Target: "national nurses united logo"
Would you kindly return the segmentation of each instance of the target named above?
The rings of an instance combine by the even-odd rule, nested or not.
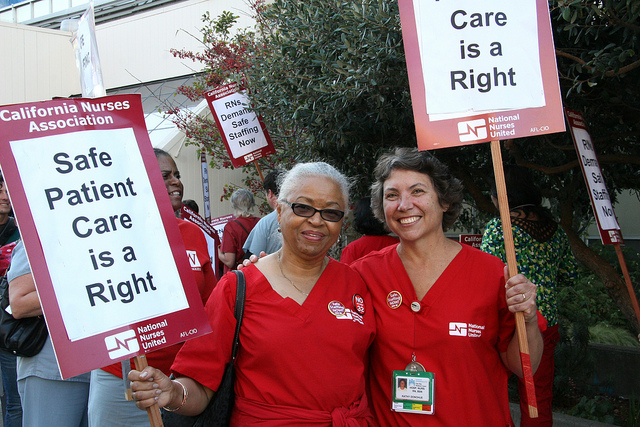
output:
[[[449,324],[449,335],[456,336],[467,336],[467,323],[451,322]]]
[[[460,336],[476,338],[481,337],[484,330],[486,326],[477,324],[458,322],[449,322],[449,335],[454,336]]]
[[[460,142],[467,142],[485,139],[488,135],[487,131],[486,122],[484,118],[475,120],[459,122],[458,125],[459,138]]]
[[[201,264],[197,256],[197,252],[188,250],[186,252],[192,269],[201,268]]]
[[[129,330],[105,337],[105,344],[108,351],[108,354],[111,359],[116,359],[122,356],[134,353],[140,350],[140,347],[136,337],[136,334],[134,330]]]

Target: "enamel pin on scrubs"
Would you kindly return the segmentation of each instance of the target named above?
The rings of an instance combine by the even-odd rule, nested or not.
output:
[[[331,301],[328,305],[328,309],[331,314],[337,317],[341,316],[345,313],[346,309],[344,305],[341,302],[333,300],[335,301]]]
[[[402,296],[399,292],[394,290],[394,291],[389,292],[388,296],[387,297],[387,305],[392,309],[396,309],[400,307],[402,303]]]
[[[363,297],[359,294],[354,294],[353,299],[353,303],[355,310],[358,314],[363,315],[365,314],[365,302]]]

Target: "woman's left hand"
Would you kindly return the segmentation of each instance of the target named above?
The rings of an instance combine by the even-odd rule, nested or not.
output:
[[[524,316],[525,322],[537,322],[537,308],[536,304],[537,286],[534,284],[522,274],[517,274],[506,281],[506,299],[508,307],[511,312],[523,312]],[[508,278],[508,267],[505,266],[505,278]]]

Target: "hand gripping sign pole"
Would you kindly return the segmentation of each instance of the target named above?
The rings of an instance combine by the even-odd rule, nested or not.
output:
[[[504,232],[505,247],[510,276],[516,274],[517,269],[515,259],[499,140],[541,135],[565,130],[548,4],[547,0],[487,0],[480,2],[473,0],[459,0],[455,2],[399,0],[399,5],[418,147],[425,150],[487,142],[491,141],[495,174]],[[537,417],[537,409],[523,315],[515,316],[531,418]]]
[[[507,262],[509,278],[517,275],[517,262],[515,252],[515,248],[512,231],[510,213],[502,159],[500,141],[495,140],[491,142],[491,149],[498,200]],[[526,390],[529,413],[530,418],[537,418],[538,414],[535,391],[526,331],[525,326],[524,316],[522,312],[515,313],[516,325],[516,332],[518,337],[523,374]]]

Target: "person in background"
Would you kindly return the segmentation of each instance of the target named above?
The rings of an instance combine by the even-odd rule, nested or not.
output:
[[[219,260],[217,256],[217,252],[220,245],[218,234],[211,224],[206,222],[206,219],[199,215],[199,206],[194,200],[189,199],[183,200],[183,204],[180,211],[180,218],[193,222],[201,228],[207,241],[207,245],[213,268],[217,278],[221,277],[224,266]]]
[[[3,424],[4,427],[20,427],[22,424],[22,408],[17,383],[17,374],[16,367],[17,359],[15,355],[8,353],[0,352],[0,369],[2,377],[3,394],[2,398]],[[12,251],[20,237],[19,231],[15,220],[10,216],[12,212],[12,208],[1,170],[0,173],[0,276],[4,276],[9,266]]]
[[[183,205],[187,207],[197,214],[199,214],[199,207],[196,201],[191,199],[190,199],[187,199],[183,200]]]
[[[105,426],[114,427],[149,426],[149,420],[147,414],[137,410],[133,401],[126,400],[122,377],[122,363],[117,363],[91,372],[91,386],[89,398],[89,426],[101,427]],[[191,222],[175,217],[187,252],[195,256],[195,261],[190,262],[192,271],[204,305],[217,282],[216,276],[213,272],[205,238],[201,229]],[[183,185],[180,179],[180,174],[174,161],[170,154],[160,149],[154,149],[156,156],[174,212],[178,212],[182,206]],[[146,354],[147,361],[163,371],[169,374],[171,365],[183,343],[172,345]]]
[[[243,246],[245,254],[244,259],[249,254],[254,254],[258,255],[262,252],[269,254],[273,253],[280,249],[282,245],[282,240],[278,225],[276,208],[279,192],[277,179],[282,175],[282,170],[273,170],[266,175],[263,182],[266,200],[273,211],[264,217],[260,219],[253,229],[252,229]]]
[[[380,221],[374,216],[370,205],[371,197],[363,197],[355,204],[354,213],[353,226],[357,232],[364,235],[348,244],[342,251],[340,261],[344,263],[349,264],[367,254],[374,251],[382,249],[387,246],[399,243],[399,239],[395,237],[390,236],[385,224]]]
[[[18,227],[14,219],[10,216],[12,212],[12,207],[4,181],[4,180],[1,170],[0,173],[0,247],[12,242],[17,241],[20,237]]]
[[[505,178],[518,270],[537,284],[537,305],[539,312],[544,319],[538,319],[544,342],[542,358],[534,379],[538,411],[538,418],[529,418],[526,389],[522,379],[518,380],[521,414],[521,426],[549,426],[553,425],[552,410],[554,367],[554,351],[559,338],[557,290],[561,286],[570,285],[576,277],[577,266],[566,234],[554,220],[549,210],[542,206],[542,196],[531,175],[525,168],[514,166],[505,167]],[[505,261],[506,258],[502,225],[500,218],[494,218],[487,224],[480,249]],[[497,191],[494,183],[491,192],[493,203],[498,207]]]
[[[243,268],[246,279],[246,299],[236,362],[235,401],[230,426],[260,425],[277,426],[376,426],[368,406],[365,390],[365,375],[367,351],[375,335],[375,319],[366,285],[351,268],[328,257],[327,252],[338,239],[348,203],[349,181],[327,163],[298,163],[283,178],[277,209],[278,220],[282,231],[283,245],[280,250],[261,259],[259,263]],[[187,341],[171,367],[178,378],[173,381],[152,366],[129,374],[138,407],[144,409],[155,403],[183,415],[195,415],[202,412],[220,384],[225,365],[230,359],[235,326],[234,310],[236,291],[236,275],[231,273],[224,276],[213,292],[206,307],[213,333]]]
[[[377,334],[370,351],[369,394],[373,411],[381,426],[513,426],[509,406],[507,380],[511,372],[522,375],[514,312],[524,313],[532,368],[535,373],[542,351],[542,342],[536,316],[536,286],[520,274],[505,280],[508,271],[500,259],[447,238],[443,232],[453,225],[461,209],[463,185],[450,174],[445,166],[429,153],[407,148],[397,148],[379,158],[372,187],[372,208],[376,217],[385,222],[391,231],[399,237],[400,243],[369,254],[351,264],[364,280],[371,294],[376,318]],[[435,406],[433,414],[403,412],[414,407],[410,402],[391,403],[395,374],[410,378],[409,373],[425,371],[434,374],[433,394],[422,391],[421,398],[431,397]]]
[[[17,357],[17,371],[18,389],[22,406],[22,426],[83,427],[88,426],[87,409],[89,390],[90,372],[63,380],[59,372],[51,340],[49,335],[40,353],[32,357]],[[9,298],[13,317],[17,319],[37,316],[41,316],[42,312],[30,266],[22,240],[16,246],[12,254],[11,265],[7,273],[9,284]]]
[[[250,214],[255,204],[253,195],[249,190],[243,189],[236,189],[231,196],[231,201],[235,218],[227,223],[224,228],[221,246],[218,252],[218,256],[225,266],[224,274],[236,268],[237,263],[243,260],[244,254],[243,245],[249,234],[259,220],[260,219]]]

